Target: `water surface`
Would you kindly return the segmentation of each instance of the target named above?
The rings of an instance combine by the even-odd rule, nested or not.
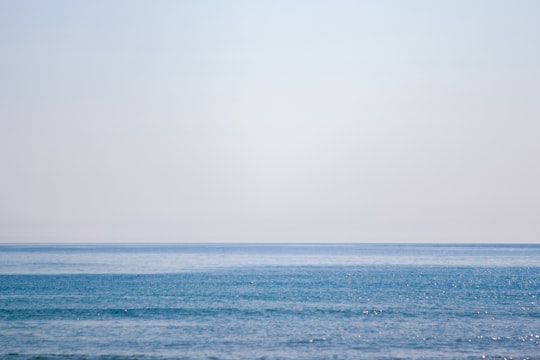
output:
[[[540,246],[530,245],[142,245],[90,245],[0,245],[0,357],[11,359],[46,358],[57,359],[108,358],[259,359],[422,359],[540,358]]]

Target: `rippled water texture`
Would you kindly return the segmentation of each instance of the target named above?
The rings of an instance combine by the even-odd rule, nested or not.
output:
[[[314,245],[140,245],[28,246],[2,245],[0,251],[0,357],[10,359],[110,359],[114,358],[257,359],[466,359],[540,358],[540,246]]]

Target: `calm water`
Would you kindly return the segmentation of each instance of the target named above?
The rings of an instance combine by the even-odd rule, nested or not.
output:
[[[540,246],[524,245],[439,246],[435,245],[44,245],[0,245],[0,358],[10,359],[267,359],[540,359]]]

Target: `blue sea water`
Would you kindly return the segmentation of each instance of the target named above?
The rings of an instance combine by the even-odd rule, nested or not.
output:
[[[24,359],[540,359],[540,245],[372,245],[368,244],[308,245],[280,244],[268,245],[169,245],[0,245],[0,359]]]

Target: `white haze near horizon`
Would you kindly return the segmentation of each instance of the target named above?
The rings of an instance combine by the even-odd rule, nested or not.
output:
[[[540,242],[540,1],[523,1],[48,1],[4,0],[0,2],[0,242],[458,242]]]

